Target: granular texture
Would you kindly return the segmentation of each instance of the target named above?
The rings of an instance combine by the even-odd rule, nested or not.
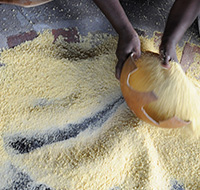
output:
[[[176,117],[184,121],[188,121],[191,123],[185,127],[193,130],[193,135],[198,137],[200,134],[200,117],[199,119],[200,111],[200,101],[199,88],[195,86],[191,80],[185,74],[181,67],[181,65],[175,62],[169,62],[170,67],[168,70],[162,67],[160,59],[158,55],[150,52],[145,52],[139,59],[134,62],[137,67],[131,74],[129,79],[129,83],[131,87],[138,91],[143,92],[154,92],[158,99],[144,106],[144,108],[148,115],[152,118],[157,122],[167,120],[173,117]]]
[[[106,190],[110,189],[117,190],[143,189],[147,190],[186,189],[200,189],[199,175],[200,171],[200,145],[199,140],[188,138],[182,135],[182,129],[162,129],[151,126],[141,121],[133,115],[122,98],[119,83],[114,76],[114,72],[116,60],[115,54],[117,39],[108,35],[90,35],[81,38],[81,42],[68,44],[61,38],[54,44],[52,35],[47,31],[32,41],[24,43],[12,49],[1,51],[0,62],[6,66],[0,67],[0,102],[1,106],[0,115],[0,132],[1,136],[0,143],[0,183],[2,189],[12,188],[20,184],[21,189],[28,189],[36,187],[40,184],[58,190],[93,190],[97,189]],[[142,48],[158,51],[153,44],[153,39],[142,39]]]

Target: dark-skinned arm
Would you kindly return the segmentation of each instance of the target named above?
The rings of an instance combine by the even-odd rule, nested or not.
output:
[[[141,54],[140,45],[140,41],[137,33],[132,26],[132,25],[126,15],[119,1],[120,0],[93,0],[98,7],[99,7],[102,12],[107,18],[117,33],[118,33],[119,37],[116,53],[118,60],[116,67],[116,78],[120,78],[121,71],[124,63],[125,61],[131,53],[134,53],[134,58],[139,58]]]
[[[165,28],[162,39],[160,47],[160,54],[163,59],[163,62],[164,66],[169,67],[168,63],[172,60],[179,62],[178,61],[176,53],[176,45],[180,40],[186,31],[193,22],[200,12],[200,0],[176,0],[171,9],[169,14]]]

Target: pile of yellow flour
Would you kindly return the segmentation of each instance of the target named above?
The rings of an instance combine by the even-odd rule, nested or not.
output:
[[[190,139],[181,134],[182,129],[162,129],[151,126],[137,119],[128,108],[126,103],[122,103],[102,125],[86,129],[76,137],[48,144],[24,154],[17,153],[5,143],[7,138],[21,134],[26,136],[40,132],[46,132],[50,129],[55,130],[71,123],[79,123],[85,118],[89,118],[121,96],[119,82],[115,79],[114,72],[116,60],[115,54],[117,39],[107,35],[90,35],[81,38],[81,42],[77,44],[69,44],[60,39],[54,44],[52,35],[47,31],[32,41],[22,44],[12,49],[1,51],[0,62],[6,66],[0,67],[0,135],[0,172],[5,174],[0,182],[3,188],[7,187],[12,184],[13,177],[4,166],[10,164],[27,174],[36,182],[57,190],[120,190],[143,189],[147,190],[186,189],[200,189],[200,142],[196,139]],[[153,51],[157,51],[156,47],[153,47],[153,40],[143,39],[142,46]]]

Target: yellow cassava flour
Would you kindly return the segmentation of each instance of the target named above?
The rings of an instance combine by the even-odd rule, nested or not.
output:
[[[116,59],[115,54],[117,42],[115,37],[104,35],[96,35],[93,43],[94,36],[90,35],[81,38],[81,43],[75,44],[69,44],[60,39],[54,44],[52,35],[47,31],[32,41],[22,44],[12,49],[1,51],[0,61],[6,65],[0,68],[0,119],[0,132],[1,136],[0,143],[0,180],[1,188],[11,188],[17,178],[10,170],[10,165],[27,175],[37,184],[43,184],[50,188],[58,190],[117,190],[121,189],[126,190],[136,189],[155,190],[178,189],[200,189],[200,182],[199,178],[200,170],[200,142],[196,139],[189,139],[182,135],[182,129],[162,129],[151,126],[141,121],[135,117],[124,102],[118,103],[116,108],[111,108],[121,96],[119,83],[114,76],[114,71]],[[66,133],[65,128],[72,126],[78,127],[77,123],[83,123],[88,120],[92,123],[84,130],[76,135],[65,140],[58,139],[51,143],[44,143],[55,137],[48,135],[55,131]],[[153,45],[153,38],[151,39],[141,39],[143,48],[147,47],[151,50],[158,51]],[[21,141],[15,146],[11,142],[21,137],[22,135],[24,144],[20,150]],[[29,141],[25,139],[34,139],[32,144],[28,144],[25,153],[23,149]],[[30,148],[39,142],[44,142],[34,148]],[[19,183],[25,184],[20,177]],[[103,115],[108,115],[107,120]]]

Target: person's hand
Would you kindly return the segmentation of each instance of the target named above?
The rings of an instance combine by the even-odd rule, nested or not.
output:
[[[110,22],[113,27],[119,36],[118,44],[116,52],[116,57],[117,55],[118,62],[116,66],[115,74],[117,79],[120,79],[121,71],[124,63],[128,57],[129,55],[133,53],[135,59],[139,58],[141,54],[140,45],[140,41],[137,33],[133,28],[133,27],[128,18],[122,6],[121,5],[119,0],[105,0],[107,1],[99,0],[93,0]]]
[[[171,43],[167,42],[164,41],[164,39],[161,43],[159,50],[160,51],[160,55],[162,62],[162,66],[168,69],[170,67],[169,64],[170,61],[174,61],[178,62],[178,61],[176,53],[176,44],[172,42]]]
[[[134,29],[129,33],[131,34],[126,33],[119,35],[118,43],[117,47],[116,54],[118,61],[116,66],[116,70],[115,74],[117,79],[120,79],[121,71],[123,67],[123,65],[126,60],[129,56],[130,54],[134,53],[134,58],[136,59],[140,57],[141,55],[140,40],[138,35],[136,31]]]
[[[174,61],[178,62],[177,56],[176,53],[176,45],[180,40],[188,28],[199,14],[200,12],[200,1],[198,0],[175,0],[175,1],[170,11],[166,24],[162,38],[162,41],[160,47],[160,55],[163,61],[163,66],[169,68],[169,61]]]

